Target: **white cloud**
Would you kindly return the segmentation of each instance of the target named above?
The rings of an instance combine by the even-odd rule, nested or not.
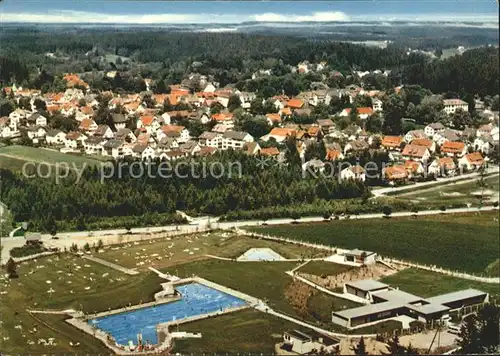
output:
[[[255,21],[264,22],[324,22],[345,21],[349,21],[349,17],[345,13],[341,12],[316,12],[309,15],[304,15],[290,14],[286,15],[273,13],[268,13],[253,15]]]
[[[248,21],[254,21],[270,23],[289,22],[297,23],[302,22],[341,22],[350,21],[354,26],[356,21],[364,22],[371,21],[410,21],[416,23],[424,21],[448,21],[456,23],[467,22],[486,22],[498,24],[498,16],[486,14],[409,14],[359,15],[349,16],[342,12],[314,12],[307,14],[265,13],[255,14],[218,14],[214,13],[196,14],[137,14],[125,15],[63,10],[58,12],[52,11],[48,13],[10,13],[0,12],[0,22],[57,23],[90,23],[105,24],[109,23],[122,24],[208,24],[212,23],[225,24],[236,24]]]

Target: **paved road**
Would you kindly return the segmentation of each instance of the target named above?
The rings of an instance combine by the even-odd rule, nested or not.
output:
[[[211,228],[225,229],[238,228],[249,226],[258,226],[263,224],[263,220],[220,222],[215,219],[204,218],[197,220],[198,225],[184,225],[143,228],[135,228],[131,230],[132,234],[126,234],[126,229],[116,229],[110,230],[58,233],[59,240],[53,240],[49,234],[42,235],[42,240],[48,247],[70,248],[74,242],[81,247],[86,243],[92,245],[101,239],[104,245],[114,244],[132,241],[139,241],[158,237],[154,233],[166,232],[170,235],[193,233]],[[463,213],[498,210],[499,207],[487,206],[480,208],[467,208],[449,209],[445,211],[435,210],[419,211],[418,216],[429,215]],[[1,238],[1,242],[3,247],[1,257],[1,263],[5,264],[10,255],[10,250],[15,247],[19,247],[24,245],[24,237]],[[371,214],[364,214],[356,216],[351,216],[351,219],[376,219],[385,216],[381,213],[375,213]],[[265,224],[270,225],[289,224],[295,220],[289,218],[267,220]],[[299,222],[316,222],[325,221],[322,216],[302,217]],[[391,215],[394,217],[405,217],[414,215],[414,212],[396,212]],[[345,217],[340,217],[340,219],[345,219]]]

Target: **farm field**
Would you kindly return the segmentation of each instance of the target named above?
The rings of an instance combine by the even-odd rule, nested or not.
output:
[[[174,351],[185,354],[219,353],[218,354],[228,353],[232,354],[241,353],[255,353],[274,354],[274,345],[282,341],[283,332],[288,330],[301,329],[298,325],[276,317],[251,309],[235,312],[214,318],[179,325],[179,331],[194,332],[202,332],[202,339],[175,340]]]
[[[82,168],[84,164],[94,166],[101,164],[102,160],[75,155],[62,153],[54,150],[24,146],[13,145],[0,148],[0,157],[2,158],[0,167],[17,171],[21,170],[25,162],[31,162],[38,163],[45,162],[49,164],[53,164],[65,162],[70,165],[71,168],[73,164],[78,168]]]
[[[364,249],[376,252],[383,256],[387,256],[430,265],[436,265],[445,268],[479,274],[485,273],[485,269],[498,258],[498,247],[500,243],[498,216],[498,211],[489,212],[462,214],[424,216],[401,218],[356,220],[356,219],[316,223],[303,223],[295,225],[260,226],[247,228],[247,230],[316,243],[347,248],[355,248]]]
[[[487,292],[491,295],[496,298],[500,297],[500,285],[496,284],[491,284],[462,279],[434,272],[413,268],[408,268],[389,276],[383,278],[381,281],[394,287],[397,287],[406,292],[414,294],[425,298],[469,288],[473,288]]]
[[[309,249],[293,244],[287,244],[241,236],[227,232],[214,232],[212,233],[203,233],[152,240],[148,243],[132,244],[123,244],[106,249],[105,253],[100,253],[98,257],[128,268],[146,269],[150,266],[157,268],[167,267],[192,261],[207,259],[206,253],[226,258],[236,258],[251,248],[270,248],[285,258],[290,259],[328,256],[327,252],[320,250]]]
[[[481,191],[482,187],[478,186],[478,181],[471,181],[473,182],[462,183],[458,182],[448,184],[444,186],[435,187],[423,190],[419,190],[414,192],[395,195],[392,197],[399,199],[416,201],[421,205],[428,204],[434,206],[439,204],[448,206],[460,203],[465,204],[469,203],[473,206],[480,206],[480,199],[470,193]],[[487,186],[483,189],[495,192],[492,195],[484,198],[484,203],[491,201],[498,201],[498,196],[500,180],[499,175],[486,177],[484,180]]]
[[[63,323],[63,316],[53,316],[37,314],[36,317],[46,321],[48,326],[34,319],[26,310],[31,309],[44,309],[63,310],[71,308],[89,313],[106,310],[153,300],[154,293],[159,291],[162,280],[152,273],[130,276],[72,255],[61,255],[62,257],[52,256],[21,263],[17,270],[19,277],[9,280],[2,275],[0,280],[2,292],[0,310],[2,317],[0,347],[3,351],[11,353],[28,353],[87,352],[98,353],[104,351],[96,340],[91,344],[99,347],[85,347],[85,335]],[[57,347],[38,345],[35,342],[40,338],[54,337]],[[80,349],[72,349],[69,345],[69,341],[80,342]],[[36,325],[37,332],[30,333],[33,329]],[[28,341],[35,341],[33,345],[28,344]]]
[[[322,294],[306,284],[295,281],[285,272],[294,268],[297,264],[293,262],[238,262],[215,260],[206,260],[180,265],[162,270],[181,277],[188,277],[194,275],[202,277],[214,282],[266,301],[270,307],[276,310],[310,322],[321,324],[321,320],[315,317],[313,313],[329,313],[333,305],[339,309],[352,307],[354,303],[325,294],[321,305],[328,309],[319,311],[322,307],[314,304],[314,310],[307,309],[307,301],[313,294]],[[334,328],[329,322],[322,327]]]

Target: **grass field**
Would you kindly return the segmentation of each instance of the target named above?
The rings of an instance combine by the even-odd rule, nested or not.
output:
[[[11,353],[46,353],[69,352],[103,352],[97,340],[88,343],[98,347],[84,347],[85,336],[77,330],[64,324],[61,317],[36,314],[52,327],[62,333],[53,330],[33,318],[26,309],[53,309],[62,310],[71,308],[89,313],[117,308],[130,304],[152,301],[155,293],[161,289],[160,284],[162,280],[152,273],[130,276],[80,258],[64,254],[60,257],[51,256],[22,263],[18,269],[19,278],[8,280],[3,275],[0,279],[1,285],[0,315],[2,316],[0,347],[3,351]],[[53,336],[58,344],[66,346],[54,349],[35,344],[29,346],[28,341],[32,341]],[[69,348],[69,341],[80,342],[80,349]],[[28,331],[36,326],[38,331],[32,334]],[[21,329],[15,327],[19,325]]]
[[[160,239],[135,245],[127,244],[116,246],[99,255],[99,257],[129,268],[147,269],[147,267],[152,266],[159,268],[171,266],[192,261],[207,259],[207,254],[228,258],[236,258],[242,254],[250,248],[258,247],[262,248],[266,247],[272,249],[284,257],[292,259],[307,257],[321,257],[327,255],[326,251],[305,248],[294,244],[286,244],[265,240],[236,235],[228,232],[212,232]]]
[[[53,165],[60,163],[66,163],[73,167],[80,168],[86,165],[90,165],[95,166],[100,164],[102,160],[75,155],[62,153],[54,150],[25,146],[13,145],[0,148],[0,168],[3,168],[18,171],[22,170],[23,165],[27,162],[39,163],[44,162]],[[48,171],[46,170],[42,173],[44,174]],[[41,166],[46,169],[48,168]]]
[[[310,274],[318,276],[328,276],[340,274],[349,271],[355,267],[328,262],[322,261],[311,261],[295,272]]]
[[[384,277],[381,281],[390,285],[393,287],[397,287],[406,292],[414,294],[425,298],[469,288],[477,289],[489,293],[493,296],[500,297],[500,285],[496,284],[490,284],[467,280],[462,279],[420,269],[408,268],[390,276]]]
[[[438,204],[451,205],[459,203],[465,204],[469,203],[475,206],[480,205],[480,199],[477,197],[470,194],[481,190],[476,180],[471,182],[463,183],[458,182],[448,184],[445,186],[436,187],[418,191],[396,195],[393,197],[400,199],[417,201],[423,205],[427,203],[434,206]],[[498,200],[498,195],[500,180],[499,175],[484,178],[487,185],[484,189],[495,191],[497,195],[490,197],[494,200]],[[488,199],[485,196],[485,203]]]
[[[226,353],[235,354],[245,354],[249,353],[260,354],[274,354],[274,345],[282,341],[283,332],[288,330],[301,329],[298,325],[292,323],[252,309],[232,313],[217,317],[180,325],[179,330],[190,332],[202,332],[202,339],[175,340],[174,351],[185,354],[206,354],[215,353],[222,354]]]
[[[479,213],[425,216],[402,218],[336,221],[325,223],[303,223],[296,225],[262,226],[248,228],[248,230],[305,241],[347,248],[359,248],[377,252],[381,255],[457,270],[480,274],[494,261],[498,258],[498,247],[500,242],[498,216],[498,212],[483,212]]]

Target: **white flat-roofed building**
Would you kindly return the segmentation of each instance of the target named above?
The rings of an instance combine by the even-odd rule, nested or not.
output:
[[[457,309],[467,305],[471,305],[485,303],[489,302],[489,294],[475,289],[460,290],[462,291],[453,292],[437,296],[428,298],[426,299],[428,303],[435,304],[440,304],[448,307],[451,309]]]
[[[332,322],[350,329],[361,327],[368,323],[372,324],[386,320],[404,316],[426,323],[430,323],[435,321],[446,322],[450,319],[449,313],[453,310],[457,310],[465,307],[483,304],[489,301],[488,293],[473,289],[468,289],[445,294],[429,298],[424,298],[391,287],[383,283],[373,280],[363,280],[344,283],[344,293],[359,298],[363,298],[368,305],[353,308],[332,313]]]

